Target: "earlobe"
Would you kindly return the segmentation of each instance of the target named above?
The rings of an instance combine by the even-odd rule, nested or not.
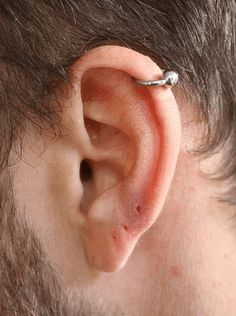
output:
[[[114,46],[104,46],[93,50],[86,55],[73,66],[71,76],[76,86],[75,93],[80,95],[83,107],[84,125],[88,136],[83,146],[83,157],[90,169],[90,178],[82,179],[84,190],[84,194],[81,201],[81,212],[84,218],[82,226],[82,236],[88,261],[91,266],[102,271],[116,271],[124,266],[140,237],[157,219],[167,195],[175,169],[180,146],[180,137],[181,127],[178,107],[175,99],[170,89],[164,88],[159,89],[140,87],[135,84],[133,77],[140,79],[153,79],[161,72],[157,65],[147,57],[126,48]]]

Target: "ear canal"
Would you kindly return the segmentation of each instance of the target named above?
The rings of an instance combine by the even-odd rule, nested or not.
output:
[[[104,271],[117,271],[125,264],[141,235],[150,227],[157,217],[159,210],[155,202],[158,195],[156,189],[159,177],[159,172],[161,137],[158,121],[154,114],[153,105],[149,94],[142,88],[136,87],[131,77],[124,73],[116,70],[102,69],[93,69],[84,74],[81,84],[81,92],[83,105],[85,125],[90,141],[89,151],[85,155],[85,159],[81,166],[81,178],[84,188],[84,193],[80,208],[86,219],[83,232],[84,244],[89,263],[96,269]]]

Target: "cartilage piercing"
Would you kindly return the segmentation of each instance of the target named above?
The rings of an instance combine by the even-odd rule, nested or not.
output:
[[[162,79],[156,80],[152,80],[148,81],[144,80],[136,80],[136,83],[143,86],[163,86],[167,85],[172,87],[176,85],[178,83],[179,77],[177,72],[169,70],[168,70],[164,72],[163,77]]]

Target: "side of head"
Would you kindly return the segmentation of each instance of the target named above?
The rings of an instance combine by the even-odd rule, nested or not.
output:
[[[234,315],[236,308],[234,300],[236,285],[233,276],[236,272],[235,233],[232,219],[235,215],[235,162],[232,158],[236,150],[234,138],[236,132],[235,115],[236,93],[234,87],[235,71],[235,2],[229,0],[214,5],[212,1],[101,1],[42,1],[35,5],[28,1],[23,4],[1,1],[0,58],[2,71],[0,77],[1,221],[7,228],[1,246],[8,261],[2,261],[2,285],[10,276],[6,262],[11,262],[16,269],[22,261],[21,253],[13,251],[19,246],[12,237],[11,228],[13,222],[8,220],[10,206],[28,229],[28,233],[41,249],[36,255],[30,246],[22,256],[35,259],[26,260],[27,276],[18,278],[19,285],[30,288],[40,306],[39,292],[33,281],[44,269],[34,270],[39,259],[48,268],[40,289],[53,294],[53,287],[76,296],[84,307],[91,300],[96,311],[102,299],[108,307],[102,314],[111,314],[110,306],[115,305],[130,315],[211,315]],[[176,87],[141,87],[134,80],[154,80],[162,76],[164,68],[179,72],[180,82]],[[75,315],[79,308],[72,299],[70,312],[55,302],[55,314]],[[2,306],[10,301],[10,291],[0,291]],[[12,246],[14,257],[4,245],[6,240]],[[29,294],[18,295],[18,302]]]

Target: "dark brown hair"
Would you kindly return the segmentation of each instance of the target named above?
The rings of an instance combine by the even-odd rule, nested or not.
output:
[[[196,152],[202,155],[209,155],[221,149],[227,141],[227,145],[222,163],[213,176],[222,180],[229,179],[232,187],[225,197],[228,202],[235,204],[236,176],[236,91],[235,87],[236,77],[235,67],[236,63],[236,0],[128,0],[0,0],[0,124],[0,165],[2,170],[6,167],[12,144],[20,140],[27,122],[32,122],[39,132],[46,127],[55,132],[60,125],[60,104],[52,109],[51,104],[52,99],[56,100],[55,87],[68,80],[67,71],[73,62],[91,48],[105,44],[116,44],[126,46],[146,54],[166,68],[170,68],[179,72],[183,89],[191,99],[190,106],[198,106],[200,118],[206,122],[206,128],[202,143]]]

